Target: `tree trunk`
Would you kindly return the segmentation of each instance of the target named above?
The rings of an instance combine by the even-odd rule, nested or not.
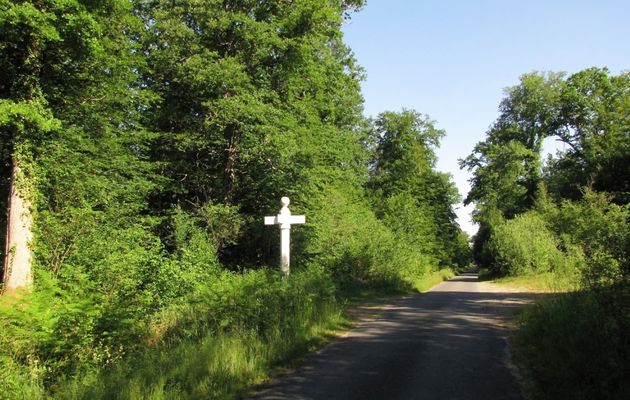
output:
[[[5,257],[3,267],[3,281],[4,285],[3,290],[6,293],[10,293],[19,288],[29,288],[32,283],[32,273],[31,269],[32,261],[32,257],[30,247],[32,239],[32,230],[31,232],[32,220],[31,205],[29,200],[19,194],[17,188],[17,181],[21,171],[18,160],[13,159],[12,172],[7,207],[7,223],[5,247]]]
[[[33,236],[32,232],[33,216],[31,210],[31,201],[24,193],[20,193],[18,186],[22,172],[19,161],[14,155],[12,161],[12,167],[7,205],[7,221],[5,237],[5,249],[2,274],[3,283],[2,292],[11,293],[20,288],[29,288],[32,284],[32,257],[30,248]],[[32,32],[28,32],[28,43],[24,54],[21,77],[12,90],[19,100],[26,101],[42,98],[42,91],[39,82],[42,66],[42,50],[37,36]],[[34,3],[37,9],[42,9],[42,2],[38,1]]]
[[[225,189],[224,204],[228,206],[232,205],[234,197],[236,174],[236,165],[238,153],[238,141],[239,137],[237,129],[233,126],[229,126],[225,134],[228,141],[228,146],[226,150],[227,155],[226,164],[224,171],[225,181]]]

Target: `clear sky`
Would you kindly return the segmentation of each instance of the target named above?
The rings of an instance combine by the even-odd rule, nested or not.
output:
[[[468,155],[477,142],[483,140],[486,130],[498,116],[497,109],[505,88],[517,84],[520,75],[534,71],[565,71],[571,73],[593,66],[609,68],[612,73],[630,70],[630,0],[549,0],[545,1],[533,0],[368,0],[367,6],[358,13],[354,13],[344,27],[345,41],[354,52],[359,64],[366,68],[367,78],[362,85],[366,116],[374,116],[383,111],[399,111],[403,108],[413,109],[430,116],[447,135],[438,151],[438,169],[452,174],[461,194],[465,196],[469,189],[467,172],[459,170],[457,160]],[[459,208],[458,212],[461,228],[473,234],[477,229],[469,220],[470,209]]]

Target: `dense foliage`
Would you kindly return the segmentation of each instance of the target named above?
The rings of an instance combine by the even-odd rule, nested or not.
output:
[[[614,280],[625,279],[630,271],[627,236],[628,227],[623,215],[627,212],[630,193],[627,163],[630,158],[630,75],[611,76],[607,71],[593,68],[579,72],[566,78],[561,74],[529,74],[522,77],[519,85],[508,90],[500,108],[500,116],[488,132],[487,139],[476,146],[473,153],[460,164],[473,172],[472,188],[465,202],[476,202],[475,216],[481,228],[475,239],[475,256],[478,262],[496,269],[496,273],[511,273],[504,261],[497,262],[497,257],[505,259],[500,241],[508,241],[503,234],[521,229],[523,233],[513,236],[526,246],[532,235],[554,236],[544,240],[550,246],[569,254],[582,251],[590,257],[585,267],[599,268],[595,253],[607,253],[605,264],[613,265],[616,270]],[[565,149],[550,157],[543,166],[541,159],[542,141],[547,138],[553,138],[565,144]],[[512,266],[517,269],[528,268],[516,262]],[[546,262],[531,264],[546,269]],[[602,243],[597,249],[593,248],[595,243]],[[517,247],[522,244],[512,241]],[[586,277],[591,272],[583,271]]]
[[[601,288],[557,294],[550,298],[544,298],[520,315],[518,329],[514,339],[516,360],[523,367],[530,384],[525,388],[530,398],[541,399],[622,399],[630,397],[630,386],[627,377],[630,372],[630,339],[630,293],[628,284],[615,284]]]
[[[630,390],[627,383],[630,328],[628,317],[630,277],[630,147],[630,74],[611,75],[606,69],[591,68],[571,75],[534,73],[523,76],[519,85],[507,90],[500,107],[500,116],[487,133],[487,137],[461,165],[473,171],[472,188],[465,202],[476,202],[475,216],[481,227],[474,240],[474,254],[477,262],[498,276],[552,274],[560,288],[580,289],[575,293],[545,300],[524,314],[517,337],[523,364],[531,371],[533,384],[532,398],[567,399],[626,398]],[[551,137],[564,144],[564,149],[543,163],[541,159],[542,141]]]
[[[159,353],[176,355],[199,344],[208,351],[221,337],[245,336],[264,347],[291,337],[286,353],[306,346],[313,327],[324,327],[338,316],[337,297],[355,290],[406,290],[420,286],[425,276],[442,268],[457,268],[468,263],[468,241],[456,224],[453,206],[459,198],[449,176],[435,171],[435,148],[443,134],[428,119],[412,111],[382,113],[374,122],[364,119],[359,85],[363,72],[342,40],[341,25],[350,11],[363,7],[361,0],[248,1],[244,0],[166,1],[0,0],[0,119],[1,206],[5,209],[11,166],[17,159],[23,170],[18,189],[32,200],[34,220],[34,286],[32,292],[2,299],[0,310],[0,384],[4,396],[20,398],[105,396],[116,386],[123,397],[148,396],[116,379],[135,367],[131,361],[141,353],[149,365]],[[307,215],[308,224],[293,230],[294,274],[286,283],[275,272],[278,244],[276,231],[262,225],[262,216],[277,213],[279,197],[290,196],[294,212]],[[166,360],[159,389],[172,396],[229,395],[255,378],[242,375],[226,393],[200,378],[174,390],[180,376]],[[99,395],[89,383],[96,376],[105,386]],[[266,368],[288,355],[264,356]]]

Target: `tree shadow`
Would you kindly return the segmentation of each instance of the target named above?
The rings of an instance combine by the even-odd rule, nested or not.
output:
[[[254,399],[446,399],[455,398],[478,399],[521,399],[517,383],[508,366],[507,343],[508,327],[515,313],[542,295],[533,293],[498,293],[481,291],[475,274],[467,273],[451,279],[449,285],[441,285],[430,292],[391,299],[367,320],[360,323],[346,335],[313,355],[295,373],[282,377],[267,385],[259,387]]]

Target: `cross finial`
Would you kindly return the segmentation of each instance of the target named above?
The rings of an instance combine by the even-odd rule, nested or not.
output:
[[[280,267],[285,277],[288,277],[290,265],[290,230],[292,224],[305,224],[305,215],[300,215],[292,216],[288,206],[290,203],[289,197],[283,196],[281,200],[282,207],[277,216],[269,216],[264,218],[265,225],[279,225],[281,232],[281,248]]]

